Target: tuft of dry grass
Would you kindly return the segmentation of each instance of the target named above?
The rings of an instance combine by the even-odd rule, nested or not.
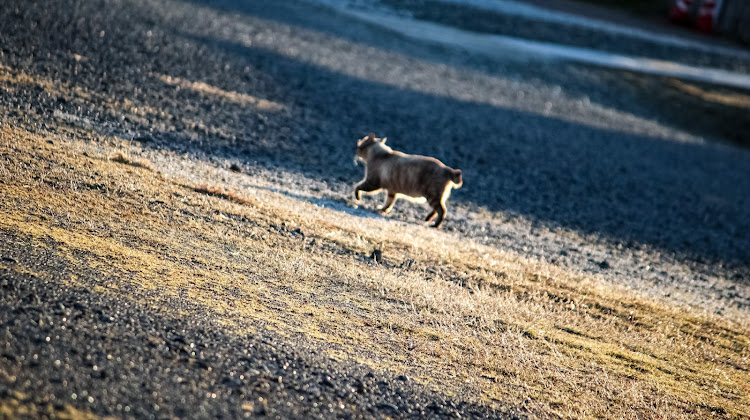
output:
[[[88,411],[78,409],[69,404],[58,404],[54,406],[50,404],[41,409],[36,405],[30,402],[30,398],[27,394],[17,391],[8,391],[0,401],[0,418],[4,419],[23,418],[55,418],[63,420],[98,420],[103,419],[110,420],[114,417],[100,417]],[[0,372],[1,375],[5,372]]]
[[[139,158],[135,158],[131,157],[125,153],[119,151],[111,154],[108,158],[111,161],[149,170],[150,171],[154,171],[153,164],[149,161],[145,159]]]
[[[0,418],[8,419],[17,418],[56,418],[62,420],[113,420],[115,417],[100,417],[88,411],[79,410],[69,404],[62,405],[61,407],[55,407],[51,404],[47,406],[45,410],[41,410],[35,405],[30,403],[26,403],[13,398],[0,400]]]
[[[187,185],[183,185],[184,187],[189,188],[198,193],[220,198],[244,205],[253,205],[257,203],[251,198],[241,196],[237,192],[217,186],[211,186],[203,184],[196,187],[192,187]]]
[[[669,84],[675,88],[687,94],[695,97],[704,101],[739,108],[750,109],[750,95],[744,93],[732,92],[716,88],[713,89],[703,88],[694,84],[687,83],[677,79],[670,79]]]
[[[213,96],[231,102],[241,105],[252,105],[263,111],[284,111],[284,106],[275,102],[260,98],[256,98],[251,95],[244,93],[240,93],[232,91],[228,91],[206,83],[189,81],[178,77],[166,75],[157,75],[158,79],[168,85],[190,90],[200,94]]]
[[[0,127],[0,148],[0,180],[5,198],[0,204],[0,231],[22,236],[40,247],[52,240],[57,251],[75,267],[86,267],[102,274],[85,285],[98,293],[117,294],[146,306],[170,311],[176,301],[189,300],[214,317],[218,325],[240,334],[265,329],[292,340],[300,339],[334,358],[355,360],[377,369],[407,374],[423,385],[445,395],[500,409],[515,408],[539,417],[693,418],[711,416],[750,417],[750,329],[748,323],[658,301],[609,284],[598,277],[572,273],[552,264],[484,246],[452,234],[390,220],[368,218],[315,205],[263,189],[232,192],[219,185],[192,185],[182,179],[145,178],[105,158],[86,158],[75,150],[85,146],[56,138],[54,142],[17,128]],[[40,277],[77,284],[81,277],[60,278],[60,273],[34,273]],[[367,258],[375,247],[383,252],[380,265]],[[227,176],[246,177],[229,171]]]

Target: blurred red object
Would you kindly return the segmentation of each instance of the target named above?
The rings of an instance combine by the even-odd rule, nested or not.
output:
[[[670,11],[669,18],[674,22],[681,23],[685,23],[689,20],[690,16],[690,11],[692,4],[693,0],[677,0],[673,6]]]
[[[713,33],[718,29],[719,23],[719,13],[723,5],[723,0],[676,0],[670,10],[669,15],[670,20],[675,23],[691,26],[704,33]]]
[[[695,24],[696,28],[700,31],[706,33],[712,33],[714,30],[714,24],[718,9],[718,5],[716,0],[704,0],[700,6]]]

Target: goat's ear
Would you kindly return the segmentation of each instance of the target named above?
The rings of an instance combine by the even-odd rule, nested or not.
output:
[[[375,134],[371,132],[368,137],[368,139],[374,141],[375,139]]]
[[[385,144],[385,143],[387,139],[387,137],[385,137],[381,139],[380,142],[384,144]]]

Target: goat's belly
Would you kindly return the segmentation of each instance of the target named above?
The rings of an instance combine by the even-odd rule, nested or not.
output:
[[[402,194],[397,194],[399,198],[402,198],[408,201],[415,203],[423,203],[427,202],[426,198],[422,195],[414,196]]]
[[[420,189],[414,186],[406,185],[399,183],[389,182],[391,183],[384,183],[383,188],[387,189],[390,192],[398,194],[402,196],[411,198],[416,199],[424,197],[424,192]]]
[[[381,186],[391,192],[417,199],[425,196],[425,188],[420,181],[423,177],[418,167],[407,166],[403,165],[391,165],[382,167],[381,178]]]

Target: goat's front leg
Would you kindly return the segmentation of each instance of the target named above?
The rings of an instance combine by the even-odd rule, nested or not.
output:
[[[392,191],[388,191],[386,197],[385,202],[383,206],[380,210],[381,213],[385,214],[389,213],[395,203],[396,199],[396,194],[391,192]]]
[[[372,181],[374,180],[365,179],[359,183],[355,185],[354,194],[355,199],[358,201],[361,199],[361,191],[367,192],[371,192],[380,189],[379,183]]]

